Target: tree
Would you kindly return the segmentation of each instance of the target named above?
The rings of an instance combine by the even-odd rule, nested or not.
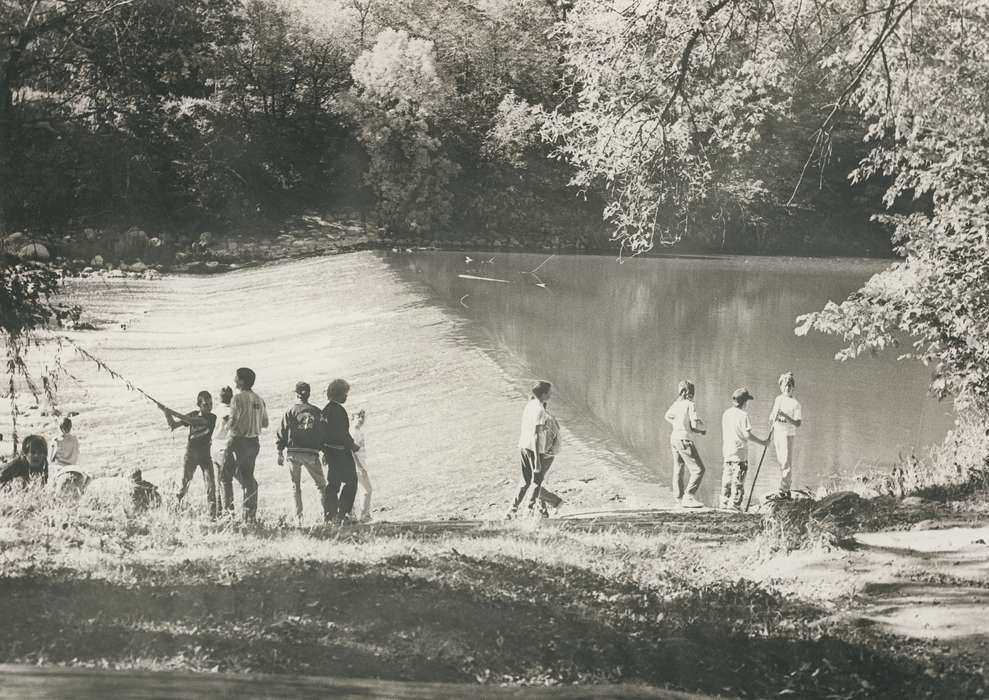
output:
[[[706,215],[730,205],[751,211],[768,204],[784,212],[800,205],[812,173],[824,177],[835,151],[866,136],[865,149],[839,165],[855,184],[882,184],[889,213],[878,218],[893,229],[892,239],[903,258],[846,301],[800,319],[798,333],[816,329],[841,335],[849,344],[841,359],[895,345],[905,336],[916,338],[913,355],[934,366],[933,392],[984,408],[989,406],[989,294],[986,190],[989,100],[989,3],[984,1],[910,0],[672,0],[618,4],[605,0],[579,0],[559,27],[566,49],[565,102],[542,116],[541,137],[554,147],[554,155],[577,166],[573,184],[582,188],[604,187],[609,194],[605,213],[621,246],[636,252],[689,236],[699,211]],[[784,191],[766,184],[771,174],[783,172],[790,184]],[[778,139],[786,132],[805,135],[803,139]]]
[[[458,168],[443,152],[442,142],[433,132],[433,122],[447,106],[451,91],[437,67],[433,42],[411,37],[407,32],[387,29],[379,33],[372,49],[361,54],[353,66],[352,73],[355,83],[351,108],[359,127],[359,138],[371,157],[367,179],[377,195],[379,217],[390,229],[418,233],[431,231],[446,224],[449,219],[451,198],[448,185]]]

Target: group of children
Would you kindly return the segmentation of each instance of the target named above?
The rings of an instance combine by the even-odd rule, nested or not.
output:
[[[321,410],[309,402],[311,387],[305,382],[295,383],[297,403],[285,412],[276,434],[277,465],[287,467],[293,486],[296,517],[301,522],[303,515],[301,480],[303,469],[309,474],[320,495],[326,521],[340,523],[350,519],[358,485],[364,493],[360,521],[370,521],[371,485],[362,451],[364,447],[363,427],[366,415],[363,410],[355,412],[353,426],[344,407],[351,387],[344,379],[336,379],[327,388],[328,404]],[[197,471],[201,471],[206,485],[206,496],[211,518],[224,509],[233,511],[233,480],[240,482],[243,492],[243,513],[245,521],[253,521],[256,516],[258,485],[254,475],[255,464],[260,448],[259,435],[269,424],[265,401],[252,390],[257,376],[250,368],[239,368],[235,374],[236,394],[228,386],[220,390],[221,406],[213,413],[212,395],[207,391],[200,391],[197,397],[197,410],[186,414],[179,413],[159,403],[170,428],[189,427],[189,434],[183,464],[182,482],[176,498],[181,501]]]
[[[49,480],[49,460],[57,466],[63,469],[77,464],[79,457],[79,441],[72,433],[73,423],[67,416],[60,422],[60,435],[54,439],[50,457],[48,449],[48,442],[43,436],[35,434],[29,435],[22,442],[20,453],[8,462],[0,466],[0,484],[8,483],[17,478],[27,480],[39,477],[44,484]]]
[[[741,510],[748,467],[748,441],[767,447],[772,440],[780,469],[779,489],[771,498],[790,499],[794,439],[802,421],[801,405],[794,396],[795,380],[793,372],[786,372],[779,376],[780,393],[774,402],[770,415],[770,434],[764,439],[753,434],[746,406],[754,398],[747,388],[736,388],[731,397],[732,404],[722,415],[722,428],[723,466],[720,505],[724,509]],[[706,435],[706,427],[698,416],[694,400],[695,387],[690,381],[680,381],[677,388],[678,396],[664,417],[672,426],[670,441],[673,460],[673,492],[679,504],[686,508],[700,508],[705,505],[696,497],[705,469],[692,434]]]

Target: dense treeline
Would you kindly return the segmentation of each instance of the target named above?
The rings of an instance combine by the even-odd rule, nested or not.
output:
[[[443,237],[488,231],[605,238],[623,224],[614,217],[603,223],[610,183],[603,177],[581,179],[579,165],[555,152],[556,144],[514,107],[522,105],[576,115],[574,62],[588,46],[574,3],[545,0],[95,0],[17,0],[0,5],[5,42],[0,49],[0,223],[4,230],[76,231],[88,226],[136,225],[154,228],[235,228],[271,220],[305,208],[339,206],[362,209],[395,233]],[[654,221],[655,228],[692,230],[690,240],[708,247],[777,249],[882,250],[884,237],[866,223],[878,192],[868,185],[850,188],[845,175],[866,152],[854,119],[836,134],[827,164],[815,170],[795,200],[787,201],[804,165],[814,121],[830,87],[809,76],[794,91],[793,109],[761,123],[763,143],[746,163],[722,163],[727,173],[743,166],[759,182],[758,197],[730,182],[683,217],[673,205]]]

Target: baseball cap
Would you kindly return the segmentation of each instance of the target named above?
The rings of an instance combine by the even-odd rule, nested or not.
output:
[[[306,382],[301,381],[296,383],[295,387],[295,391],[298,395],[303,393],[307,394],[311,393],[311,389],[310,385]]]
[[[752,400],[755,398],[749,391],[746,387],[740,387],[733,392],[732,396],[732,400],[738,402]]]

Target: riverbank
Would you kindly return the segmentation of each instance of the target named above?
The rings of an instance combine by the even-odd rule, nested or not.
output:
[[[862,625],[858,599],[841,586],[821,587],[813,598],[805,590],[821,572],[806,568],[782,582],[779,567],[806,559],[765,553],[760,518],[741,514],[651,511],[566,520],[501,522],[379,523],[369,526],[291,528],[269,520],[246,530],[234,522],[207,523],[200,513],[178,512],[166,506],[144,514],[130,514],[118,504],[88,500],[67,503],[37,492],[0,500],[0,616],[0,662],[122,669],[327,675],[353,678],[521,686],[551,686],[629,683],[730,697],[976,697],[986,692],[982,661],[966,650],[892,634],[878,625]],[[983,620],[988,595],[968,613]]]

